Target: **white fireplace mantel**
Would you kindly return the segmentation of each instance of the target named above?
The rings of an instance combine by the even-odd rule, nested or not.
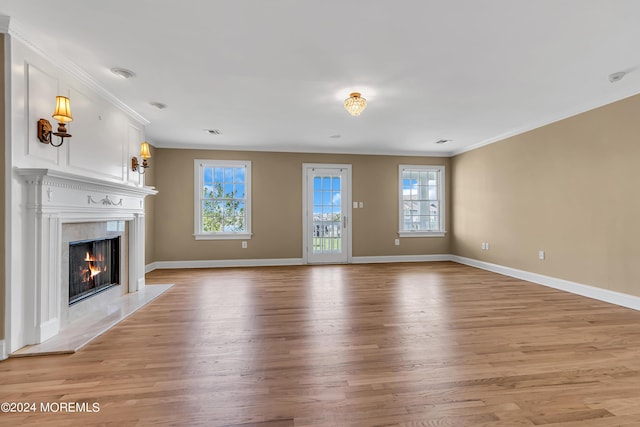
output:
[[[60,302],[62,281],[61,270],[62,224],[74,222],[94,222],[116,220],[128,221],[129,227],[129,288],[129,292],[135,292],[145,287],[144,242],[145,238],[144,221],[144,197],[158,193],[153,187],[141,187],[86,177],[50,169],[37,169],[15,168],[14,172],[24,181],[25,219],[24,257],[32,262],[23,267],[24,287],[23,309],[26,341],[31,344],[40,343],[59,333],[61,324]]]

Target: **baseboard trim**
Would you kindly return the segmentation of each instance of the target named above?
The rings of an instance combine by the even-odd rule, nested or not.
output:
[[[0,340],[0,360],[3,360],[8,358],[8,353],[7,353],[4,340]]]
[[[151,262],[153,263],[147,264],[145,266],[145,273],[148,273],[158,268],[156,262]]]
[[[199,268],[213,268],[236,267],[248,267],[271,266],[281,266],[302,265],[304,261],[300,258],[286,258],[282,259],[245,259],[223,260],[203,260],[181,261],[159,261],[152,263],[154,269],[176,269]]]
[[[604,289],[566,280],[543,275],[513,268],[468,258],[453,255],[451,258],[452,261],[489,271],[524,280],[560,290],[628,308],[640,311],[640,297]]]
[[[450,261],[452,260],[452,256],[448,254],[437,254],[433,255],[409,255],[387,256],[372,256],[352,257],[352,263],[356,264],[373,263],[393,263],[416,262]]]

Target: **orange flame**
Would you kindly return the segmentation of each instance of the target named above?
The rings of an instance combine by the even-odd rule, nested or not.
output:
[[[97,275],[104,271],[102,269],[99,265],[95,264],[99,262],[104,262],[104,258],[101,252],[96,257],[88,252],[87,251],[84,261],[88,263],[88,270],[83,270],[82,274],[84,278],[83,282],[86,282]]]

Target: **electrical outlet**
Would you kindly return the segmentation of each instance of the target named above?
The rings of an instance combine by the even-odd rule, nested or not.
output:
[[[364,207],[364,203],[362,202],[358,202],[359,206],[359,208],[363,208]]]
[[[354,201],[353,204],[353,208],[356,209],[358,208],[358,202]]]
[[[242,248],[245,249],[247,248],[247,241],[242,241]]]
[[[395,239],[395,245],[398,246],[400,245],[400,239]]]
[[[489,250],[490,248],[490,246],[488,242],[486,242],[485,245],[485,250]]]
[[[540,250],[538,254],[539,260],[544,260],[545,258],[545,251],[541,250]]]

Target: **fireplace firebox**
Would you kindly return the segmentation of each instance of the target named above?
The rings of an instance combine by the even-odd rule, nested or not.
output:
[[[69,305],[73,304],[120,284],[120,237],[79,241],[69,243]]]

